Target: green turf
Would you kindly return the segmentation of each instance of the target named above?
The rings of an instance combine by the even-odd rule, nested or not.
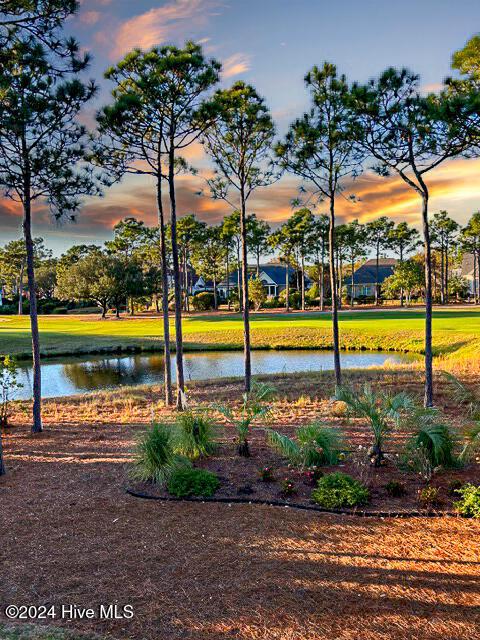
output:
[[[0,623],[0,636],[1,640],[100,640],[99,636],[95,635],[86,635],[82,633],[62,630],[55,628],[27,624],[23,625],[18,624],[14,625]]]
[[[162,349],[162,321],[158,317],[99,320],[90,316],[44,316],[39,319],[42,353],[49,356],[127,349]],[[423,348],[424,319],[422,310],[341,312],[340,317],[341,346],[345,349],[373,349],[420,352]],[[267,313],[251,315],[252,342],[253,348],[331,348],[331,323],[329,314],[309,313]],[[438,355],[477,353],[480,333],[480,309],[451,309],[434,311],[433,334],[434,352]],[[185,349],[241,349],[243,339],[241,315],[204,315],[185,317],[183,325]],[[0,353],[16,354],[19,358],[30,356],[29,317],[0,316]]]

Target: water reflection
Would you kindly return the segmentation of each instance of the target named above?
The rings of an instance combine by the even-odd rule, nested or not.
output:
[[[163,376],[163,357],[158,354],[139,354],[127,356],[91,356],[87,358],[65,358],[61,360],[46,360],[42,366],[42,389],[44,397],[50,397],[74,395],[96,390],[111,389],[119,386],[161,383]],[[282,373],[327,370],[333,369],[333,354],[329,351],[314,351],[252,351],[252,370],[254,374]],[[185,354],[185,376],[187,380],[197,380],[233,376],[241,376],[243,372],[243,352],[200,352]],[[413,362],[419,357],[411,354],[395,354],[379,352],[348,352],[342,354],[342,366],[346,368],[365,368],[373,366],[381,366],[388,362],[399,363]],[[30,398],[32,394],[32,374],[30,366],[22,366],[20,372],[20,380],[24,387],[17,392],[16,398]],[[175,379],[174,355],[172,361],[172,374]]]

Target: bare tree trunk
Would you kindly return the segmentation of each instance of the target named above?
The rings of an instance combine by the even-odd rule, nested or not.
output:
[[[335,205],[333,194],[330,198],[330,214],[329,237],[329,257],[330,279],[332,302],[332,329],[333,339],[334,361],[335,379],[338,388],[342,383],[340,356],[338,317],[337,282],[335,264]]]
[[[320,311],[324,311],[324,300],[325,296],[324,287],[324,268],[325,248],[325,244],[324,237],[322,237],[321,265],[320,268],[320,283],[319,294],[320,298],[319,303],[320,301]]]
[[[305,311],[305,287],[304,268],[305,270],[304,261],[304,256],[302,252],[301,257],[301,307],[302,311]]]
[[[251,388],[251,364],[250,341],[249,308],[248,281],[248,267],[247,256],[248,252],[247,241],[246,215],[245,198],[244,190],[242,186],[241,195],[241,215],[240,220],[242,248],[242,289],[244,336],[244,358],[245,380],[245,391],[249,392]]]
[[[228,310],[229,312],[231,308],[230,295],[230,290],[229,275],[230,277],[229,268],[229,248],[227,245],[226,260],[226,292],[227,298]]]
[[[425,388],[424,403],[425,407],[429,407],[433,406],[433,365],[432,342],[432,263],[430,235],[428,216],[428,203],[429,195],[425,186],[422,198],[422,216],[424,239],[425,273]]]
[[[169,192],[170,200],[172,255],[174,283],[175,317],[176,351],[177,394],[176,403],[176,408],[183,411],[184,405],[183,399],[184,393],[183,345],[182,324],[182,302],[180,274],[176,224],[176,205],[174,167],[174,152],[173,141],[170,141],[169,164]]]
[[[448,240],[445,245],[445,271],[444,275],[445,279],[445,304],[447,304],[448,306],[449,300],[449,247]]]
[[[290,276],[289,271],[289,262],[287,258],[286,260],[286,268],[285,266],[286,272],[286,311],[288,314],[290,310],[289,299],[290,292],[289,279]]]
[[[33,365],[33,417],[32,432],[37,433],[42,431],[41,406],[41,372],[40,353],[36,290],[34,267],[34,248],[31,230],[31,176],[28,161],[25,172],[24,187],[24,200],[23,204],[24,210],[23,229],[25,242],[27,261],[27,273],[29,294]]]
[[[214,275],[213,278],[214,299],[214,309],[217,310],[218,308],[217,289],[216,275]]]
[[[237,241],[237,260],[238,264],[237,275],[237,285],[238,293],[239,307],[239,311],[242,311],[242,293],[241,284],[242,270],[240,257],[241,243]]]
[[[2,476],[6,474],[6,469],[4,463],[3,449],[2,436],[1,429],[2,431],[2,426],[0,423],[0,476]]]
[[[350,304],[350,308],[353,309],[354,305],[354,293],[355,295],[354,286],[355,288],[354,279],[354,260],[352,257],[351,266],[351,283]],[[378,287],[377,285],[376,290],[378,293]],[[377,275],[377,283],[378,281],[378,273]]]
[[[23,279],[24,275],[25,263],[26,262],[22,261],[22,264],[19,277],[18,293],[19,297],[18,304],[18,315],[23,315]]]
[[[376,251],[376,272],[375,293],[375,306],[378,306],[379,300],[379,254],[380,250],[379,243],[377,240]]]
[[[445,281],[445,255],[444,244],[442,240],[441,249],[441,289],[440,294],[441,292],[441,303],[443,306],[446,302]]]
[[[164,376],[165,402],[166,406],[171,406],[173,402],[171,367],[170,336],[168,298],[168,265],[166,247],[165,220],[164,214],[161,183],[161,177],[157,176],[157,205],[160,241],[160,253],[162,276],[162,310],[163,322],[164,344]]]

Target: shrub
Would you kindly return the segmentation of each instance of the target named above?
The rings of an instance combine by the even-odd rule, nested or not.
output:
[[[316,486],[319,480],[324,474],[318,466],[313,466],[309,468],[304,472],[304,479],[305,483],[311,486]]]
[[[173,472],[168,480],[167,487],[169,493],[177,497],[199,496],[204,497],[209,497],[213,495],[220,485],[217,475],[206,470],[193,468],[180,468]]]
[[[438,503],[439,495],[439,489],[431,486],[427,486],[419,491],[418,499],[421,505],[426,508],[430,508]]]
[[[204,414],[188,411],[180,414],[177,419],[174,434],[173,444],[174,452],[193,460],[199,457],[211,455],[215,448],[214,438],[215,432],[215,426],[212,420]]]
[[[385,485],[386,493],[391,497],[400,497],[406,494],[406,489],[404,483],[397,481],[393,480],[389,482]]]
[[[260,469],[259,473],[261,481],[266,482],[272,482],[274,481],[274,477],[273,470],[270,466],[265,466]]]
[[[252,424],[254,421],[267,418],[270,412],[270,407],[266,402],[275,394],[275,389],[263,383],[253,382],[251,391],[242,395],[242,404],[239,412],[234,412],[229,406],[215,404],[214,408],[226,418],[229,423],[236,429],[238,438],[238,455],[245,457],[250,457],[249,445],[248,441]]]
[[[153,482],[162,485],[166,482],[174,470],[187,463],[187,461],[174,453],[173,446],[172,430],[170,426],[161,424],[154,423],[150,429],[140,435],[138,440],[135,454],[134,467],[131,474],[135,479],[146,482]]]
[[[335,509],[345,507],[353,507],[363,505],[367,503],[369,499],[369,492],[367,488],[349,475],[340,472],[336,472],[323,476],[318,482],[317,487],[312,493],[312,499],[318,504],[326,508]]]
[[[455,441],[452,433],[447,425],[441,421],[441,417],[437,409],[433,408],[420,408],[415,410],[410,418],[410,422],[416,426],[416,430],[408,442],[406,448],[408,457],[408,452],[419,448],[427,458],[433,470],[438,467],[451,467],[456,465],[456,461],[454,455],[454,447]]]
[[[192,305],[195,310],[202,311],[212,310],[214,307],[214,297],[213,293],[209,292],[202,292],[197,294],[192,297]]]
[[[52,309],[52,314],[63,315],[67,314],[68,312],[68,308],[66,307],[56,307]]]
[[[281,487],[281,495],[284,497],[289,497],[293,495],[297,492],[294,482],[290,479],[289,478],[285,478],[282,482]]]
[[[304,467],[320,466],[337,464],[340,451],[342,447],[342,437],[338,430],[326,427],[319,423],[313,423],[313,424],[301,427],[296,430],[296,439],[294,440],[273,430],[268,430],[268,440],[269,444],[288,459],[292,464]]]
[[[362,392],[346,387],[339,387],[334,398],[339,401],[343,401],[354,416],[368,419],[373,435],[373,443],[370,452],[370,458],[373,465],[379,468],[384,462],[384,453],[383,448],[385,439],[392,429],[398,425],[403,415],[414,407],[410,397],[403,392],[395,395],[374,392],[369,385],[365,385]]]
[[[461,499],[453,504],[461,516],[467,517],[480,518],[480,487],[469,483],[465,485],[456,491],[461,497]]]

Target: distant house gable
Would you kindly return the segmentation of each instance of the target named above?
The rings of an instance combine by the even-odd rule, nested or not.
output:
[[[354,272],[354,286],[353,297],[355,298],[375,296],[375,287],[377,280],[376,259],[369,259]],[[378,277],[378,284],[381,285],[386,279],[392,275],[399,260],[392,258],[382,258],[379,260]],[[349,296],[351,292],[351,285],[350,278],[346,284]]]

